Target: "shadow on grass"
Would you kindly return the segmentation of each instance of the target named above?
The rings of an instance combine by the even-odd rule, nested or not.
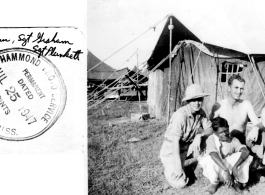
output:
[[[259,183],[261,179],[261,177],[265,177],[265,169],[255,169],[257,170],[251,169],[249,172],[249,181],[244,189],[242,189],[242,192],[246,190],[247,191],[249,192],[249,189]],[[189,182],[188,182],[187,186],[189,186],[193,185],[198,178],[197,179],[199,173],[198,172],[199,168],[198,166],[198,162],[196,161],[189,164],[186,166],[185,167],[185,172],[188,178],[189,178]],[[194,171],[196,170],[197,168],[197,171]],[[197,172],[197,175],[196,173]]]
[[[263,177],[265,177],[265,169],[259,169],[253,170],[253,169],[249,171],[249,181],[246,187],[247,189],[259,183],[260,182],[260,178]]]
[[[187,186],[192,186],[190,185],[194,184],[197,179],[197,178],[195,174],[195,169],[197,168],[198,162],[196,161],[194,162],[193,162],[185,167],[185,173],[188,178],[189,178],[189,182],[188,182]]]

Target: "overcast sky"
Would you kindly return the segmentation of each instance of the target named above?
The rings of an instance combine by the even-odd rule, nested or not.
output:
[[[128,43],[146,31],[155,24],[162,20],[155,31],[151,29],[141,37],[106,61],[107,64],[119,69],[127,66],[131,67],[135,65],[137,61],[137,55],[133,56],[128,63],[124,64],[124,62],[138,50],[138,61],[139,63],[147,59],[155,46],[158,36],[164,24],[166,16],[172,12],[172,8],[178,5],[176,0],[164,1],[160,0],[97,0],[88,0],[88,49],[103,61],[105,59]]]
[[[184,25],[189,24],[191,29],[196,31],[200,26],[200,21],[208,20],[208,15],[219,15],[218,10],[224,10],[231,20],[238,17],[239,13],[243,17],[238,21],[233,21],[234,24],[241,26],[245,22],[251,24],[255,23],[254,17],[263,16],[264,4],[261,0],[252,1],[242,0],[236,0],[232,1],[226,0],[185,0],[187,1],[179,0],[88,0],[88,49],[95,55],[102,60],[104,60],[144,32],[170,14],[175,15]],[[131,44],[127,46],[119,52],[108,59],[105,62],[115,68],[120,69],[126,67],[132,68],[137,63],[137,58],[134,54],[138,49],[138,63],[145,61],[149,58],[150,54],[154,48],[158,38],[164,25],[165,19],[159,23],[155,31],[152,29]],[[212,36],[211,40],[218,42],[212,34],[204,34],[203,28],[197,32],[206,38]],[[210,28],[220,27],[214,21]],[[224,37],[219,37],[221,44]],[[127,62],[128,58],[133,55],[133,57]],[[228,42],[235,40],[225,40]],[[219,29],[224,31],[224,29]]]

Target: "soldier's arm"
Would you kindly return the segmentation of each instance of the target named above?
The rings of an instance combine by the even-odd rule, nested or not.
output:
[[[250,132],[248,134],[246,138],[246,140],[255,141],[257,141],[259,135],[259,131],[264,131],[264,127],[260,121],[259,120],[257,116],[254,111],[254,109],[252,105],[249,101],[245,101],[245,107],[247,110],[248,116],[254,126],[252,127]]]
[[[252,105],[249,101],[244,102],[246,103],[246,107],[248,110],[247,109],[248,116],[250,120],[254,126],[255,127],[259,128],[259,130],[264,130],[264,126],[263,126],[262,122],[260,122],[256,114],[255,113],[254,109]]]
[[[262,130],[265,131],[265,127],[264,129],[265,123],[265,106],[262,110],[261,115],[261,122],[263,127]]]

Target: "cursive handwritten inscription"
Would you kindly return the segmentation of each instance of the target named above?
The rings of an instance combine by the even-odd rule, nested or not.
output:
[[[3,38],[5,39],[0,39],[0,42],[10,42],[10,39],[7,39]]]
[[[71,48],[68,48],[68,49],[65,53],[61,54],[63,53],[58,53],[58,51],[56,51],[56,47],[51,47],[47,48],[47,46],[46,46],[42,48],[37,45],[36,44],[33,48],[33,50],[39,54],[39,56],[37,57],[43,56],[47,56],[47,55],[59,57],[61,58],[64,57],[75,60],[79,60],[79,55],[83,53],[81,50],[73,51],[71,51]]]
[[[22,46],[26,46],[27,43],[29,43],[30,39],[33,35],[33,32],[31,32],[31,33],[27,35],[23,34],[20,34],[18,37],[18,41],[22,41]]]
[[[44,43],[46,44],[51,43],[66,44],[73,45],[73,43],[70,43],[70,42],[66,40],[62,40],[62,41],[58,39],[56,39],[58,32],[55,33],[52,39],[46,38],[45,40],[44,36],[44,32],[40,33],[40,31],[37,35],[37,38],[33,41],[31,42],[33,43],[35,42],[40,43]]]
[[[37,36],[32,32],[28,34],[20,34],[18,37],[18,41],[21,42],[21,46],[25,46],[29,43],[33,43],[37,44],[33,46],[33,51],[39,54],[38,58],[42,56],[50,56],[62,58],[68,58],[74,60],[80,60],[80,54],[84,54],[83,53],[80,49],[75,51],[72,50],[72,48],[68,48],[67,50],[63,52],[59,52],[55,46],[52,45],[55,44],[73,45],[74,44],[67,40],[62,40],[58,38],[58,32],[55,33],[51,39],[51,37],[49,38],[45,37],[45,33],[43,32],[38,32]],[[39,46],[42,44],[47,44],[47,45],[43,46]],[[1,57],[0,55],[0,60],[2,60]],[[52,46],[47,46],[48,44]]]

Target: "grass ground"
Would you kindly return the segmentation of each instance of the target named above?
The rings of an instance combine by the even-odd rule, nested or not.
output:
[[[203,177],[201,169],[197,167],[195,170],[195,176],[188,187],[181,190],[176,190],[170,187],[166,181],[163,174],[163,168],[159,158],[159,153],[163,140],[163,136],[166,129],[166,125],[165,121],[154,119],[150,119],[146,121],[133,122],[128,119],[131,113],[139,113],[139,107],[137,102],[115,102],[108,106],[108,102],[106,102],[88,110],[88,194],[94,195],[99,194],[145,194],[165,194],[169,195],[174,194],[183,195],[204,194],[205,190],[209,184],[207,179]],[[261,170],[250,172],[251,181],[252,185],[249,186],[248,191],[244,191],[243,194],[256,194],[254,195],[265,194],[265,178],[261,175],[265,175],[265,172]],[[221,186],[216,193],[218,195],[224,194],[229,195],[240,194],[225,186]],[[145,102],[142,106],[142,112],[147,112],[148,108]],[[132,138],[140,138],[139,142],[133,142],[127,141]],[[188,175],[192,167],[187,165],[186,169]],[[97,112],[103,108],[103,111]]]

